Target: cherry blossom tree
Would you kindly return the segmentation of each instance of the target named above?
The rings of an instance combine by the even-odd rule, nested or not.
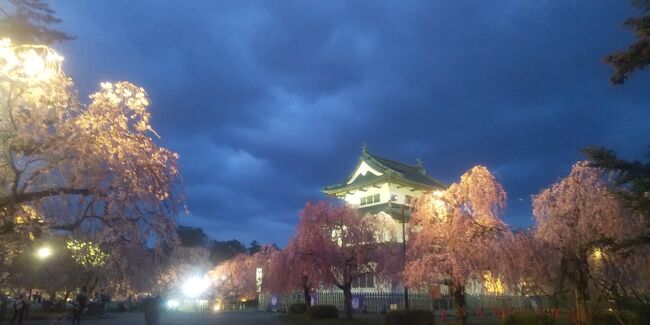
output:
[[[208,249],[200,246],[176,246],[168,257],[162,259],[154,269],[159,274],[149,274],[149,277],[153,277],[157,279],[155,286],[153,286],[154,291],[161,292],[168,292],[179,287],[182,282],[187,277],[194,274],[203,275],[210,270],[213,266],[210,261]]]
[[[457,316],[461,319],[466,320],[464,295],[465,287],[471,279],[482,281],[484,273],[489,271],[493,274],[498,274],[503,243],[511,234],[507,226],[501,221],[500,216],[505,206],[506,192],[485,166],[475,166],[461,177],[460,182],[452,184],[446,191],[426,194],[417,203],[410,225],[410,235],[405,273],[407,282],[411,287],[420,287],[429,285],[452,284],[452,290],[456,303]]]
[[[285,249],[276,251],[270,258],[264,276],[264,290],[275,293],[290,293],[298,288],[302,290],[304,299],[306,305],[311,305],[311,289],[326,281],[325,273],[310,259],[304,259],[295,241],[291,241]]]
[[[576,305],[576,319],[578,324],[590,324],[588,306],[590,299],[589,290],[595,266],[594,262],[611,253],[612,258],[616,255],[602,247],[603,239],[616,242],[628,237],[638,236],[643,229],[640,216],[634,217],[617,196],[610,191],[602,170],[588,166],[585,161],[574,164],[570,175],[535,196],[533,200],[533,210],[537,228],[535,236],[555,250],[565,265],[567,279],[573,288]]]
[[[527,294],[541,296],[547,296],[552,298],[552,306],[546,306],[557,308],[560,300],[564,293],[567,286],[565,279],[566,263],[558,256],[557,252],[535,236],[535,230],[516,230],[513,235],[503,240],[501,252],[496,255],[501,257],[499,264],[499,273],[505,283],[512,289],[520,289],[522,294]]]
[[[391,218],[380,215],[370,215],[360,216],[356,210],[346,206],[339,206],[325,202],[309,202],[302,211],[297,229],[296,237],[292,239],[289,259],[293,264],[287,265],[288,268],[297,268],[292,273],[292,278],[288,285],[296,287],[304,281],[313,286],[336,287],[343,291],[345,312],[347,316],[351,318],[352,284],[355,279],[371,274],[379,278],[397,272],[389,269],[394,263],[398,250],[393,232],[387,231],[395,223]],[[308,280],[295,281],[304,274],[308,276]]]
[[[87,105],[80,104],[72,80],[63,73],[61,67],[62,58],[54,51],[44,46],[32,45],[14,45],[5,38],[0,44],[0,231],[14,243],[27,242],[43,233],[53,230],[105,245],[127,242],[133,245],[150,245],[154,243],[161,248],[175,244],[174,219],[182,202],[182,189],[177,165],[178,155],[157,145],[154,140],[157,135],[150,124],[149,101],[145,90],[128,82],[102,83],[100,91],[90,96],[91,102]],[[6,251],[0,252],[2,259],[23,249],[15,244]]]
[[[251,255],[245,254],[240,254],[219,264],[208,273],[211,278],[216,289],[221,292],[223,296],[233,300],[238,300],[242,298],[249,299],[255,299],[257,293],[261,288],[262,284],[257,282],[257,269],[266,270],[274,257],[279,253],[277,249],[270,245],[263,245],[259,252]]]

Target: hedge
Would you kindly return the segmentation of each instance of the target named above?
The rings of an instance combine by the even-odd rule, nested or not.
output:
[[[592,315],[592,322],[595,324],[610,325],[621,325],[616,315],[612,312],[604,311],[606,312],[597,312]],[[626,311],[618,311],[617,313],[619,318],[627,325],[632,325],[641,324],[638,319],[637,315],[633,313]]]
[[[307,310],[308,313],[312,318],[317,319],[334,318],[338,318],[338,310],[336,306],[330,305],[313,305],[315,306],[310,306]]]
[[[307,305],[304,303],[294,303],[289,306],[288,311],[291,314],[301,314],[306,312],[307,310]]]
[[[504,325],[549,325],[554,324],[554,319],[549,315],[532,313],[530,312],[518,312],[507,316],[502,323]]]
[[[433,312],[425,310],[394,310],[386,313],[385,324],[388,325],[398,325],[402,324],[423,325],[430,325],[434,324],[434,316]]]

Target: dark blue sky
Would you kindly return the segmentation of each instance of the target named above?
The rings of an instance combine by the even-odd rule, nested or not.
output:
[[[230,1],[76,1],[54,3],[64,29],[78,39],[57,46],[66,58],[65,69],[75,80],[83,98],[103,81],[131,80],[147,89],[152,100],[153,125],[162,136],[161,143],[180,154],[182,172],[191,216],[180,217],[180,223],[202,227],[216,239],[258,240],[283,245],[292,234],[304,201],[323,198],[319,188],[344,180],[356,162],[363,142],[375,153],[408,163],[421,157],[430,175],[450,184],[474,164],[487,164],[508,191],[509,205],[504,219],[513,226],[531,225],[530,196],[567,174],[573,162],[582,158],[578,149],[591,144],[607,145],[628,158],[641,158],[650,142],[650,72],[637,73],[624,87],[609,86],[610,68],[600,62],[605,55],[630,44],[634,35],[622,27],[623,20],[635,13],[627,1],[602,0],[566,1],[469,1]]]

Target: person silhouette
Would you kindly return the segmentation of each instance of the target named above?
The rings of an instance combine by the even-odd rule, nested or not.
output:
[[[18,325],[22,325],[25,312],[25,310],[27,307],[27,302],[25,301],[25,297],[24,293],[20,293],[18,297],[16,298],[14,302],[13,307],[14,312],[11,320],[10,323],[12,325],[17,321]]]
[[[87,301],[88,299],[86,295],[86,288],[87,287],[83,286],[72,303],[73,304],[73,308],[72,313],[73,311],[72,324],[75,325],[80,325],[80,318],[83,311],[86,307]]]

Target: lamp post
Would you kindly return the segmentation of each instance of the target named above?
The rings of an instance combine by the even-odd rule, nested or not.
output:
[[[403,263],[404,271],[406,268],[406,247],[405,226],[406,221],[405,216],[404,209],[404,205],[401,206],[402,222],[402,237],[403,259]],[[404,288],[404,292],[405,310],[409,310],[408,286],[406,285],[405,276],[403,276]]]
[[[36,250],[35,255],[36,256],[38,260],[42,262],[50,257],[53,253],[51,248],[47,246],[42,246]],[[55,281],[55,278],[50,272],[46,265],[42,265],[42,267],[50,278]],[[32,289],[30,289],[29,294],[29,301],[33,300],[32,299]]]
[[[403,265],[404,271],[406,268],[406,236],[405,227],[406,219],[404,209],[406,204],[400,204],[401,212],[402,234]],[[403,276],[404,291],[404,295],[405,309],[408,311],[409,307],[408,288],[406,284],[405,277]],[[397,201],[397,195],[391,195],[390,199],[388,203],[390,211],[392,211],[392,202]]]

